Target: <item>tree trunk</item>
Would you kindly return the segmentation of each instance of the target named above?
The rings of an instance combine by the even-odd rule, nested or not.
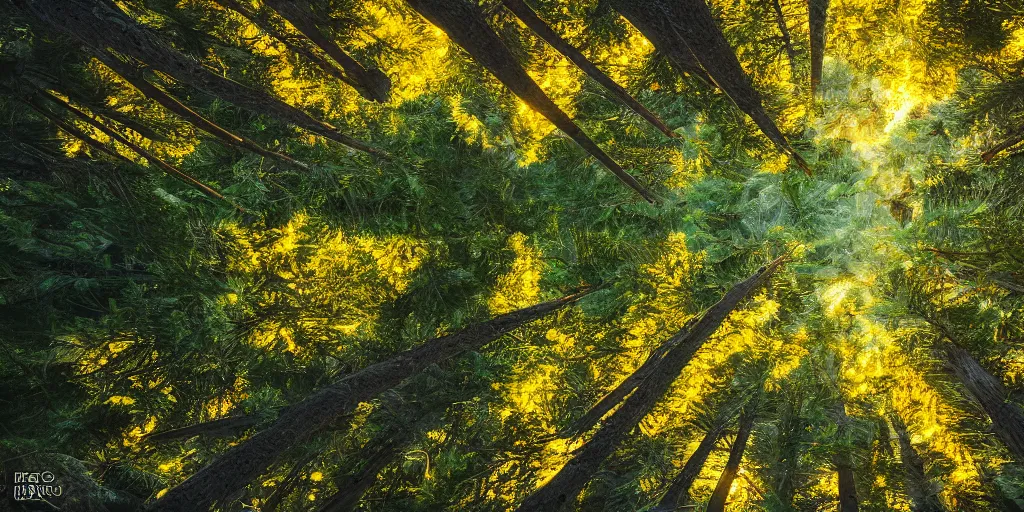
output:
[[[771,0],[772,6],[776,16],[776,21],[783,39],[784,46],[789,62],[791,71],[792,79],[795,83],[797,76],[797,54],[792,42],[791,36],[782,8],[780,0]]]
[[[727,463],[705,509],[706,512],[724,512],[726,503],[734,480],[737,476],[745,448],[754,425],[755,414],[754,410],[745,410],[740,418],[738,432],[731,449]]]
[[[962,348],[947,334],[948,342],[943,344],[942,348],[947,363],[964,386],[988,414],[992,422],[992,428],[1016,460],[1024,462],[1024,414],[1020,406],[1008,400],[1009,394],[1000,381],[981,366],[967,351]]]
[[[1012,132],[1002,141],[996,144],[981,154],[982,162],[989,163],[999,154],[1023,141],[1024,141],[1024,128],[1019,128]]]
[[[642,365],[625,379],[614,389],[610,392],[565,430],[563,435],[567,437],[573,437],[581,435],[593,428],[606,414],[623,400],[639,386],[646,378],[652,374],[668,352],[680,338],[673,336],[657,347],[648,357]],[[685,330],[692,324],[692,320],[687,322],[681,330]]]
[[[336,418],[350,411],[360,403],[394,387],[429,366],[446,360],[468,350],[477,350],[512,330],[571,304],[590,291],[584,291],[515,311],[484,322],[473,324],[458,332],[428,341],[413,349],[403,352],[392,358],[372,365],[345,377],[308,397],[281,414],[274,424],[242,443],[233,447],[181,484],[171,490],[152,507],[158,511],[207,511],[213,503],[240,490],[263,473],[288,448],[306,439]]]
[[[265,149],[254,141],[231,132],[204,117],[155,85],[147,81],[142,75],[142,70],[115,57],[108,54],[102,54],[98,56],[100,61],[148,98],[154,101],[199,129],[217,138],[226,144],[244,149],[265,157],[279,160],[308,171],[308,165],[281,153]]]
[[[142,441],[146,443],[157,443],[175,439],[188,438],[201,435],[214,437],[231,436],[237,435],[243,431],[257,424],[261,418],[255,415],[248,415],[223,418],[185,427],[155,432],[144,437]]]
[[[826,42],[826,30],[827,16],[830,0],[808,0],[810,43],[811,65],[811,87],[812,95],[816,95],[821,82],[823,66],[823,60]]]
[[[608,155],[587,135],[548,97],[519,64],[514,56],[488,24],[478,6],[465,0],[407,0],[409,4],[429,21],[445,32],[452,40],[468,52],[474,60],[484,67],[517,96],[575,141],[580,146],[599,161],[624,183],[649,202],[656,203],[654,195],[650,192]]]
[[[764,109],[760,95],[753,87],[728,42],[718,27],[708,6],[704,0],[651,0],[647,2],[636,2],[629,0],[613,0],[614,7],[637,27],[657,48],[668,56],[685,53],[683,49],[688,49],[714,81],[736,105],[752,119],[766,136],[784,152],[809,176],[812,171],[803,159],[790,145],[785,137]]]
[[[316,17],[307,0],[265,0],[265,4],[271,7],[342,67],[348,77],[357,84],[356,90],[366,99],[383,103],[388,101],[390,96],[391,80],[386,74],[375,68],[366,69],[359,63],[340,48],[337,43],[320,30]]]
[[[210,198],[222,201],[232,206],[241,213],[246,213],[245,209],[236,204],[222,195],[214,189],[152,154],[108,127],[96,119],[45,90],[38,91],[46,98],[62,107],[116,141],[124,145],[153,165],[159,168],[169,175],[191,186]]]
[[[911,444],[911,439],[906,426],[902,419],[896,413],[892,413],[889,418],[893,428],[897,435],[900,451],[900,457],[903,465],[907,495],[911,499],[913,512],[946,512],[938,496],[939,489],[926,475],[923,460]]]
[[[338,491],[320,508],[318,512],[349,512],[355,510],[366,491],[376,482],[378,474],[385,468],[397,459],[402,452],[401,447],[403,443],[394,439],[389,439],[383,443],[374,443],[372,455],[359,458],[368,462],[357,472],[344,478],[337,483]]]
[[[521,512],[534,512],[555,511],[572,504],[582,489],[593,476],[607,457],[612,454],[625,436],[636,427],[670,388],[677,377],[706,339],[714,333],[730,313],[782,264],[784,257],[780,257],[747,279],[734,286],[689,329],[685,328],[674,335],[673,347],[638,389],[615,411],[595,434],[553,478],[526,498],[517,510]]]
[[[94,139],[71,124],[66,122],[53,114],[35,100],[24,100],[26,105],[39,114],[52,122],[60,129],[85,143],[92,148],[107,155],[112,157],[117,160],[133,165],[137,165],[135,162],[122,155],[106,145]]]
[[[290,37],[282,28],[278,27],[270,17],[262,13],[244,5],[239,0],[216,0],[221,6],[234,11],[244,17],[268,35],[278,40],[289,49],[314,63],[325,72],[358,90],[359,84],[345,74],[337,67],[321,55],[302,44],[297,43],[295,37]]]
[[[694,76],[709,85],[716,86],[714,81],[708,73],[702,66],[688,45],[679,41],[677,33],[670,27],[663,24],[663,19],[656,11],[646,8],[631,7],[627,8],[615,8],[618,12],[649,40],[658,52],[668,59],[674,70],[681,76],[689,75]]]
[[[622,87],[590,61],[575,47],[561,37],[534,12],[524,0],[503,0],[504,5],[531,30],[575,64],[589,76],[609,91],[621,102],[666,135],[674,138],[678,136],[664,122],[639,102]]]
[[[32,14],[56,28],[72,35],[98,54],[106,53],[109,49],[147,64],[190,86],[198,88],[238,106],[257,113],[270,115],[333,140],[357,150],[380,156],[388,155],[338,131],[334,126],[314,118],[302,111],[264,92],[253,89],[210,71],[197,62],[165,44],[160,38],[121,11],[111,0],[34,0],[25,3]]]
[[[702,470],[710,453],[714,450],[716,444],[724,435],[727,421],[723,420],[715,423],[712,429],[707,432],[695,451],[687,460],[682,470],[673,480],[668,489],[652,512],[670,512],[690,504],[689,489]]]
[[[845,449],[838,453],[834,453],[832,459],[838,474],[838,495],[840,507],[840,512],[857,512],[859,508],[859,502],[857,494],[853,466],[850,455]],[[838,428],[837,435],[838,439],[845,439],[848,431],[849,418],[846,414],[845,406],[841,398],[834,406],[835,415]]]

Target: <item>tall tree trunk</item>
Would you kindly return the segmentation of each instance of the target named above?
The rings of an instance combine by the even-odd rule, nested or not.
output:
[[[508,313],[487,321],[473,324],[455,333],[428,341],[415,348],[347,376],[317,392],[285,411],[273,425],[229,450],[181,484],[169,491],[152,509],[160,511],[207,511],[213,503],[240,490],[263,473],[288,448],[312,435],[336,418],[350,411],[360,403],[394,387],[429,366],[446,360],[468,350],[477,350],[512,330],[571,304],[590,291],[584,291]]]
[[[717,443],[723,436],[726,430],[727,418],[722,418],[707,432],[695,451],[689,457],[680,473],[676,475],[668,489],[652,512],[671,512],[690,504],[689,489],[702,470],[708,457]]]
[[[853,466],[849,453],[844,450],[838,453],[834,453],[832,459],[838,474],[838,494],[840,506],[840,512],[857,512],[859,508],[859,502],[857,494]],[[844,440],[848,435],[849,418],[846,413],[845,405],[841,397],[834,406],[834,409],[838,428],[837,437]]]
[[[80,140],[90,147],[115,159],[133,165],[137,165],[135,162],[122,155],[106,145],[98,141],[80,130],[76,127],[50,112],[33,98],[29,100],[24,100],[26,105],[39,114],[52,122],[60,129],[72,136]]]
[[[357,89],[362,96],[369,100],[383,103],[388,101],[392,84],[390,78],[380,70],[375,68],[368,69],[364,67],[340,48],[337,43],[321,30],[317,22],[316,16],[307,0],[267,0],[263,2],[271,7],[342,67],[348,76],[357,84]]]
[[[1009,401],[1009,394],[1000,381],[986,370],[947,333],[944,333],[949,342],[943,344],[942,349],[946,361],[964,386],[988,414],[992,422],[992,428],[1016,460],[1024,462],[1024,412],[1019,405]]]
[[[367,461],[362,468],[354,474],[346,476],[337,483],[338,491],[328,499],[326,503],[320,508],[318,512],[349,512],[355,510],[366,491],[376,482],[378,474],[385,468],[395,461],[402,452],[403,440],[389,438],[383,442],[374,442],[372,447],[366,447],[373,451],[358,459]]]
[[[733,483],[738,473],[747,442],[753,428],[756,411],[749,409],[745,409],[740,418],[737,436],[730,450],[728,461],[712,494],[706,507],[706,512],[724,512],[726,503]]]
[[[687,48],[697,59],[716,84],[744,112],[752,119],[766,136],[784,152],[809,176],[812,171],[803,159],[792,147],[763,107],[761,97],[742,68],[731,47],[718,27],[708,6],[704,0],[652,0],[645,2],[636,2],[629,0],[613,0],[614,7],[637,27],[661,51],[668,56],[684,53],[682,48]]]
[[[193,126],[215,137],[226,144],[244,149],[265,157],[275,159],[308,170],[308,165],[281,153],[266,149],[250,139],[233,133],[204,117],[144,78],[140,69],[108,54],[98,55],[100,61],[147,97],[182,118]]]
[[[524,0],[503,0],[504,5],[531,30],[575,64],[589,76],[608,90],[621,102],[666,135],[673,138],[678,137],[663,121],[639,102],[622,87],[584,56],[579,50],[561,37],[534,12]]]
[[[615,8],[618,12],[648,39],[657,51],[667,59],[674,70],[681,76],[689,75],[694,76],[709,85],[715,86],[715,82],[701,64],[688,45],[680,44],[677,33],[669,27],[663,26],[659,15],[656,11],[649,9],[635,8],[623,9]]]
[[[167,174],[191,186],[210,198],[225,202],[230,205],[241,213],[246,213],[245,209],[231,201],[209,186],[159,158],[105,125],[91,116],[45,90],[38,90],[44,97],[65,109],[111,138],[127,147],[146,160],[150,164],[156,166]]]
[[[251,7],[245,5],[238,0],[215,0],[222,6],[236,12],[244,17],[268,35],[278,40],[289,49],[314,63],[325,72],[358,90],[360,85],[320,54],[296,41],[296,37],[290,36],[267,15]]]
[[[797,53],[793,45],[791,36],[784,14],[780,0],[771,0],[773,10],[776,16],[776,21],[783,39],[784,48],[787,54],[791,71],[792,79],[795,83],[797,76]]]
[[[347,135],[340,133],[336,127],[314,118],[302,111],[262,91],[255,90],[212,72],[199,63],[170,47],[151,31],[128,16],[110,0],[30,0],[23,3],[33,15],[56,28],[74,36],[97,54],[107,53],[111,49],[127,57],[133,58],[167,74],[188,85],[205,91],[238,106],[257,113],[267,114],[318,134],[357,150],[380,156],[388,156],[383,152]]]
[[[650,192],[608,155],[587,135],[548,97],[519,64],[514,56],[488,24],[478,6],[465,0],[407,0],[410,6],[438,27],[531,108],[542,115],[598,160],[624,183],[649,202],[656,203],[654,195]]]
[[[767,266],[760,269],[751,277],[735,285],[690,328],[685,328],[674,335],[673,347],[638,389],[630,395],[593,436],[555,476],[525,499],[517,510],[521,512],[534,512],[555,511],[572,504],[582,489],[627,434],[633,430],[667,392],[680,373],[707,338],[714,333],[730,313],[782,264],[784,257],[780,257]]]
[[[234,436],[259,423],[260,417],[256,415],[247,415],[227,417],[179,428],[159,431],[145,436],[142,441],[148,444],[163,442],[176,439],[188,438],[201,435],[214,437],[229,436]]]
[[[911,499],[913,512],[945,512],[945,508],[938,497],[939,487],[933,484],[926,474],[923,461],[911,443],[911,439],[905,424],[898,414],[892,413],[889,418],[893,428],[896,433],[900,449],[900,456],[903,466],[907,495]]]
[[[810,43],[811,65],[811,87],[812,95],[816,95],[822,78],[823,60],[826,43],[826,28],[829,0],[808,0]]]
[[[1024,127],[1015,130],[1007,135],[1005,139],[989,148],[980,155],[984,163],[989,163],[997,156],[1004,151],[1024,141]]]
[[[673,336],[657,347],[648,357],[642,365],[625,379],[614,389],[606,395],[596,404],[564,431],[563,435],[569,437],[582,435],[591,429],[612,409],[621,402],[640,385],[649,376],[654,372],[657,366],[675,343],[679,341],[678,337]],[[691,325],[693,320],[689,320],[681,330],[685,330]]]

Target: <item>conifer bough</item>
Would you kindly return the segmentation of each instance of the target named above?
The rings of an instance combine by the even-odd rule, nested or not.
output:
[[[811,169],[804,160],[792,147],[782,132],[764,109],[760,95],[751,83],[725,37],[719,29],[705,0],[652,0],[641,2],[630,0],[612,0],[613,7],[628,20],[664,54],[670,59],[693,55],[716,85],[745,113],[752,119],[766,137],[791,158],[806,174],[811,175]],[[676,67],[686,67],[687,62],[679,62]]]
[[[750,277],[734,286],[691,327],[685,327],[674,335],[673,345],[656,368],[642,383],[602,425],[592,438],[581,447],[573,458],[550,480],[525,499],[517,509],[518,512],[553,512],[572,505],[579,493],[597,471],[604,460],[613,453],[624,437],[638,425],[664,395],[704,342],[717,330],[732,311],[781,266],[786,259],[783,255]]]
[[[663,121],[638,101],[627,91],[582,54],[579,50],[559,35],[537,15],[524,0],[502,0],[505,7],[510,11],[530,29],[559,52],[570,60],[589,76],[609,91],[621,102],[666,135],[675,138],[679,137]]]
[[[214,503],[238,492],[266,471],[287,449],[318,431],[336,418],[349,412],[360,403],[394,387],[429,366],[446,360],[468,350],[477,350],[516,328],[565,307],[591,291],[587,290],[501,315],[488,321],[473,324],[455,333],[428,341],[387,360],[371,365],[324,388],[286,410],[271,426],[231,449],[173,489],[153,505],[152,511],[207,511]]]
[[[242,108],[258,113],[267,114],[318,134],[354,149],[385,158],[387,154],[341,132],[335,127],[308,114],[264,92],[246,86],[212,72],[196,61],[169,46],[151,31],[127,15],[110,0],[17,0],[33,15],[54,27],[71,35],[98,54],[113,51],[167,74],[185,84],[204,91]]]
[[[650,203],[657,203],[656,197],[628,173],[575,124],[571,118],[552,101],[519,64],[516,58],[487,23],[481,10],[475,5],[463,0],[406,0],[409,5],[441,30],[531,108],[543,116],[599,161],[618,178]]]

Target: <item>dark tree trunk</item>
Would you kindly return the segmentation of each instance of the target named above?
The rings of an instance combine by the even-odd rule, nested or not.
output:
[[[582,435],[591,429],[612,409],[621,402],[640,385],[649,376],[654,372],[657,366],[679,338],[671,337],[666,341],[658,346],[648,357],[643,364],[570,426],[562,434],[568,437]],[[692,321],[683,326],[683,330],[687,329]]]
[[[1020,128],[1010,133],[1003,141],[1002,141],[989,148],[981,154],[981,158],[985,163],[989,163],[997,156],[1004,151],[1015,146],[1024,140],[1024,128]]]
[[[755,414],[754,410],[745,410],[740,418],[738,433],[730,451],[728,461],[712,494],[706,507],[706,512],[724,512],[726,503],[733,483],[738,473],[746,445],[754,425]]]
[[[107,155],[112,157],[117,160],[133,165],[137,165],[136,163],[102,143],[94,139],[71,124],[66,122],[53,114],[33,99],[24,101],[31,109],[52,122],[60,129],[72,136],[80,140],[92,148]]]
[[[299,481],[299,478],[304,468],[314,461],[321,452],[316,451],[308,454],[294,464],[289,472],[266,501],[260,508],[260,512],[275,512],[280,505],[294,490]]]
[[[589,76],[609,91],[621,102],[666,135],[674,138],[678,136],[663,121],[639,102],[622,87],[590,61],[575,47],[561,37],[534,12],[524,0],[503,0],[504,5],[531,30],[575,64]]]
[[[902,419],[894,412],[889,418],[897,437],[900,449],[900,456],[903,466],[907,496],[911,499],[913,512],[945,512],[945,508],[938,497],[939,487],[933,484],[926,474],[923,460],[911,444],[911,439],[906,426]]]
[[[380,156],[388,155],[338,131],[334,126],[314,118],[302,111],[264,92],[252,89],[208,70],[199,63],[165,44],[160,38],[128,16],[109,0],[33,0],[25,2],[32,14],[56,28],[72,35],[98,54],[106,53],[110,49],[129,58],[133,58],[169,75],[185,84],[205,91],[238,106],[257,113],[267,114],[318,134],[357,150]]]
[[[690,328],[685,328],[674,335],[673,347],[643,383],[604,423],[594,436],[577,451],[575,456],[549,481],[526,498],[517,510],[521,512],[536,512],[555,511],[572,504],[582,489],[597,471],[604,460],[613,453],[624,437],[637,426],[669,389],[682,370],[708,337],[714,333],[729,314],[765,280],[771,276],[783,262],[783,258],[778,258],[769,265],[733,287]]]
[[[214,420],[185,427],[155,432],[144,437],[143,441],[147,443],[157,443],[177,439],[188,438],[196,436],[209,436],[213,437],[234,436],[255,425],[259,422],[259,417],[254,415],[247,416],[236,416]]]
[[[771,0],[773,10],[776,16],[776,21],[783,39],[783,44],[789,60],[792,78],[795,81],[797,77],[797,53],[793,45],[791,36],[784,14],[780,0]]]
[[[152,507],[156,511],[207,511],[213,503],[233,494],[261,475],[288,448],[306,439],[338,417],[350,411],[360,403],[394,387],[429,366],[446,360],[468,350],[477,350],[512,330],[571,304],[588,292],[581,292],[502,315],[488,321],[473,324],[458,332],[428,341],[415,348],[347,376],[317,392],[282,413],[273,425],[229,450],[181,484],[171,490]]]
[[[455,42],[470,54],[474,60],[484,67],[525,103],[542,115],[598,160],[624,183],[649,202],[653,203],[657,200],[650,192],[608,155],[587,135],[548,97],[519,64],[515,57],[488,24],[478,6],[465,0],[408,0],[409,4],[429,21],[441,29]]]
[[[215,0],[222,6],[238,13],[247,19],[268,35],[280,41],[289,49],[314,63],[325,72],[334,77],[357,89],[361,86],[345,74],[340,69],[318,53],[298,42],[296,37],[291,37],[268,16],[252,8],[246,6],[237,0]]]
[[[674,54],[684,54],[687,48],[697,59],[716,85],[724,91],[742,111],[748,115],[768,138],[793,159],[796,164],[810,176],[811,170],[804,160],[790,145],[786,138],[764,109],[760,95],[753,87],[727,40],[717,26],[709,7],[704,0],[652,0],[645,2],[636,2],[629,0],[613,0],[614,7],[637,27],[661,52],[670,57]]]
[[[147,81],[142,74],[141,70],[136,67],[108,54],[100,54],[98,59],[148,98],[154,101],[199,129],[217,138],[226,144],[244,149],[265,157],[282,161],[300,168],[308,170],[309,166],[286,155],[266,149],[250,139],[235,134],[207,119],[155,85]]]
[[[667,59],[675,71],[681,76],[689,75],[694,76],[709,85],[715,86],[715,82],[701,64],[688,45],[684,43],[680,44],[679,37],[675,30],[663,24],[663,19],[656,11],[646,8],[629,7],[616,10],[651,42],[657,51]]]
[[[707,432],[695,451],[687,460],[682,470],[673,480],[668,489],[652,512],[670,512],[690,504],[689,489],[702,470],[710,453],[714,450],[716,444],[724,435],[727,422],[723,420],[715,424],[712,429]]]
[[[830,0],[808,0],[810,43],[811,65],[811,87],[812,95],[816,95],[821,82],[823,66],[823,60],[826,43],[826,30],[827,16]]]
[[[39,90],[41,94],[50,101],[55,103],[118,142],[124,145],[153,165],[159,168],[169,175],[191,186],[212,199],[223,201],[242,213],[246,213],[244,209],[231,201],[212,188],[177,168],[162,160],[92,117],[79,109],[46,91]]]
[[[402,452],[401,448],[404,443],[395,439],[389,439],[381,443],[374,443],[371,453],[358,459],[367,461],[359,471],[345,477],[337,482],[338,491],[320,508],[318,512],[349,512],[355,510],[363,496],[376,481],[378,474],[385,468],[397,459]]]
[[[840,512],[857,512],[859,508],[859,502],[857,494],[853,466],[849,453],[844,450],[838,453],[834,453],[832,459],[838,474],[838,494],[840,506]],[[834,406],[834,412],[838,428],[837,435],[840,439],[846,439],[850,420],[845,411],[845,405],[840,399]]]
[[[316,17],[307,1],[303,0],[266,0],[265,3],[277,12],[342,67],[349,78],[356,84],[356,88],[362,96],[371,101],[387,102],[390,96],[391,79],[377,68],[366,69],[359,63],[340,48],[335,41],[322,31],[318,25]]]
[[[946,361],[963,385],[988,414],[992,422],[992,428],[1017,461],[1024,461],[1024,413],[1019,405],[1009,401],[1009,394],[1000,381],[981,366],[967,351],[960,347],[952,337],[946,334],[948,342],[943,344],[942,350]]]

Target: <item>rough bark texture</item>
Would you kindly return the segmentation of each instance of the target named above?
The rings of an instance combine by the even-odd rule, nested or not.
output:
[[[165,44],[159,37],[124,13],[111,0],[25,0],[25,4],[33,15],[56,28],[73,36],[98,54],[113,50],[127,57],[135,59],[163,72],[188,85],[205,91],[247,110],[270,115],[355,149],[380,156],[386,155],[362,142],[339,132],[334,126],[314,118],[302,111],[264,92],[252,89],[208,70],[199,63]]]
[[[650,192],[601,149],[543,91],[519,64],[516,58],[487,23],[482,12],[477,5],[466,0],[407,0],[408,4],[445,33],[517,96],[575,141],[580,146],[598,160],[624,183],[650,203],[656,202],[654,195]]]
[[[266,149],[250,139],[235,134],[223,128],[199,114],[144,78],[140,69],[124,62],[114,56],[107,54],[98,55],[99,60],[146,96],[199,129],[217,138],[226,144],[244,149],[262,156],[279,160],[303,169],[309,169],[308,165],[283,154]]]
[[[715,82],[702,66],[688,45],[681,43],[677,32],[670,26],[666,24],[664,20],[656,10],[634,6],[627,8],[620,8],[616,5],[616,10],[642,33],[669,62],[675,71],[680,75],[691,75],[714,87]]]
[[[685,53],[683,49],[688,49],[719,88],[723,90],[741,110],[749,116],[767,137],[792,159],[806,174],[811,174],[810,168],[803,159],[790,145],[786,138],[764,109],[760,95],[753,87],[727,40],[719,29],[705,0],[652,0],[645,2],[636,2],[629,0],[613,0],[613,6],[641,31],[661,52],[668,56]]]
[[[589,60],[575,47],[561,37],[534,12],[524,0],[503,0],[503,4],[532,31],[575,64],[589,76],[609,91],[621,102],[670,138],[678,136],[659,118],[638,101],[621,86]]]
[[[572,504],[582,489],[598,470],[601,464],[616,448],[621,441],[650,411],[669,389],[682,370],[708,337],[712,335],[735,307],[746,298],[766,279],[772,275],[783,262],[784,257],[777,259],[747,279],[734,286],[689,329],[685,328],[674,335],[673,347],[643,383],[604,423],[594,436],[577,451],[575,456],[550,480],[525,499],[517,510],[521,512],[555,511]]]
[[[942,504],[938,496],[940,489],[937,485],[933,484],[927,476],[925,470],[923,460],[912,445],[910,435],[904,422],[897,414],[890,414],[890,421],[896,433],[900,449],[900,456],[904,471],[906,491],[912,503],[913,512],[945,512],[945,508]]]
[[[259,423],[259,417],[254,415],[248,416],[236,416],[219,419],[185,427],[155,432],[144,437],[142,442],[149,443],[157,443],[175,439],[188,438],[196,436],[208,436],[213,437],[237,435],[243,431]]]
[[[823,60],[826,42],[826,31],[827,13],[829,6],[829,0],[808,0],[810,43],[811,65],[811,87],[812,95],[816,95],[822,78]]]
[[[751,410],[745,410],[740,419],[739,426],[736,438],[730,450],[728,461],[712,494],[706,507],[706,512],[724,512],[726,503],[733,483],[738,473],[742,458],[754,424],[755,413]]]
[[[307,1],[301,0],[265,0],[265,3],[271,7],[294,26],[344,69],[347,76],[354,82],[359,93],[368,100],[380,102],[387,102],[390,96],[391,82],[390,78],[378,69],[374,68],[367,69],[346,53],[326,34],[318,26],[316,17]]]
[[[213,503],[240,490],[263,473],[288,448],[305,439],[361,403],[393,387],[427,367],[469,350],[476,350],[516,328],[538,319],[575,301],[588,292],[582,292],[514,311],[485,322],[473,324],[458,332],[428,341],[417,347],[345,377],[319,391],[285,411],[273,425],[231,449],[173,489],[153,505],[153,511],[207,511]]]
[[[651,375],[675,342],[679,341],[678,337],[673,336],[659,346],[652,352],[641,366],[591,408],[568,428],[563,435],[568,436],[576,436],[584,434],[591,429],[612,409],[621,402],[640,385],[647,377]],[[688,321],[683,330],[687,329],[692,323]]]
[[[102,132],[114,140],[124,145],[143,158],[150,164],[156,166],[167,174],[191,186],[212,199],[223,201],[244,214],[244,209],[234,203],[209,186],[166,162],[124,137],[119,133],[77,108],[46,91],[40,91],[43,96]]]
[[[720,421],[712,429],[707,432],[695,451],[690,455],[681,471],[672,481],[667,491],[652,512],[670,512],[690,504],[689,489],[701,472],[708,457],[715,447],[716,443],[722,438],[726,430],[726,421]]]
[[[965,350],[955,343],[952,337],[946,335],[949,340],[942,348],[946,361],[964,386],[988,414],[992,422],[992,428],[1017,461],[1024,461],[1024,412],[1019,405],[1009,401],[1009,394],[1000,381],[985,369]]]

